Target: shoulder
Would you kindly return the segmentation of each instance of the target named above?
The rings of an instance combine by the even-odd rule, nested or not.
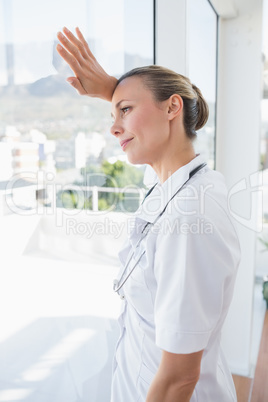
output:
[[[233,220],[228,207],[228,193],[223,175],[221,173],[206,168],[193,177],[181,191],[173,199],[159,223],[159,234],[158,243],[164,241],[164,238],[169,237],[169,241],[174,241],[176,245],[184,237],[188,239],[193,238],[196,245],[206,243],[206,247],[223,247],[221,248],[235,251],[235,254],[239,254],[240,247],[237,234]]]
[[[229,216],[228,207],[228,195],[225,180],[222,174],[207,168],[197,173],[192,179],[189,180],[189,181],[174,198],[170,204],[167,212],[170,219],[177,219],[178,217],[189,220],[193,217],[199,216],[214,220],[220,215]]]

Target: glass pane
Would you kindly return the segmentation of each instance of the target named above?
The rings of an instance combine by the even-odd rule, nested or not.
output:
[[[259,217],[263,224],[261,233],[257,240],[256,275],[259,278],[264,278],[267,274],[267,252],[262,252],[268,249],[268,27],[266,22],[268,17],[268,2],[264,0],[263,7],[263,18],[262,33],[263,39],[262,43],[263,65],[263,97],[261,101],[261,125],[260,148],[260,168],[262,172],[262,208],[260,208],[260,216]]]
[[[128,230],[126,219],[138,205],[142,197],[142,170],[126,163],[125,156],[110,132],[111,120],[109,103],[80,96],[64,81],[71,73],[55,51],[57,31],[66,26],[72,30],[79,25],[99,61],[110,74],[118,76],[133,67],[153,63],[153,0],[106,0],[0,0],[0,241],[1,245],[0,282],[0,310],[1,320],[0,343],[0,401],[82,401],[101,402],[110,400],[110,388],[113,353],[118,336],[116,320],[121,302],[112,289],[113,279],[117,272],[119,263],[117,255]]]
[[[210,167],[214,168],[215,150],[215,122],[216,116],[215,112],[216,102],[216,79],[217,57],[217,16],[210,4],[208,0],[188,0],[188,38],[189,60],[189,77],[194,84],[200,88],[209,105],[209,109],[210,113],[209,120],[205,127],[197,132],[197,139],[195,144],[196,152],[201,153],[208,162]]]
[[[112,211],[130,213],[136,210],[143,196],[142,187],[143,168],[129,165],[121,148],[110,133],[111,120],[109,102],[79,96],[64,80],[73,73],[60,57],[55,49],[57,43],[56,34],[64,25],[73,31],[75,26],[79,26],[98,60],[109,73],[118,77],[128,70],[134,67],[153,63],[153,1],[107,0],[49,0],[45,2],[33,0],[0,0],[0,192],[0,215],[16,214],[26,216],[40,215],[44,218],[47,208],[51,208],[50,214],[61,215],[65,212],[71,214],[73,209],[97,212],[107,212]]]

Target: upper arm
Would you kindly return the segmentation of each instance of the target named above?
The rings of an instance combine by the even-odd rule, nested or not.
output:
[[[165,351],[163,351],[162,357],[159,368],[147,395],[146,402],[164,402],[182,401],[186,402],[190,401],[191,396],[194,391],[195,386],[198,381],[200,373],[200,368],[203,351],[202,350],[197,352],[188,354],[176,354]]]

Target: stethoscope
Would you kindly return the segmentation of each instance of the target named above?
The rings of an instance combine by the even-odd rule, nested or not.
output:
[[[113,289],[123,300],[125,295],[120,295],[119,291],[120,291],[131,275],[139,263],[146,251],[144,250],[141,254],[128,274],[124,277],[131,261],[133,258],[135,251],[139,246],[142,241],[148,234],[151,228],[162,216],[166,210],[168,205],[172,200],[181,190],[190,179],[201,169],[206,166],[206,163],[202,163],[202,164],[198,166],[190,172],[189,177],[175,193],[168,201],[163,209],[153,222],[147,222],[142,230],[141,236],[136,245],[135,250],[131,254],[126,263],[122,273],[119,279],[115,279],[113,282]],[[157,182],[148,192],[145,197],[143,201],[144,203],[145,198],[149,196],[149,195],[153,190],[157,184]]]

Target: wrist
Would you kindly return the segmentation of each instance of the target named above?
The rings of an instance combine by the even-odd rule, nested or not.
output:
[[[103,99],[108,101],[111,102],[114,91],[117,85],[118,80],[114,77],[112,76],[108,76],[107,79],[107,81],[105,85],[105,91],[103,95]]]

